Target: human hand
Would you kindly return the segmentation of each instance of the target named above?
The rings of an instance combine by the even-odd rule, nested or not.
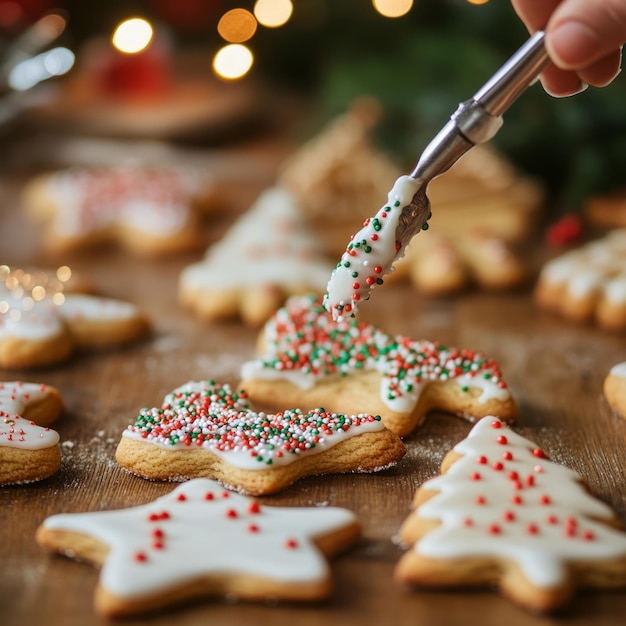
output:
[[[558,97],[572,95],[581,91],[588,85],[602,87],[612,82],[621,70],[621,47],[626,41],[626,0],[511,0],[515,10],[530,32],[543,29],[546,33],[546,47],[552,62],[541,75],[541,82],[548,93]]]

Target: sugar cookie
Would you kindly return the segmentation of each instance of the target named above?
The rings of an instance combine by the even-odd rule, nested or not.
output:
[[[613,366],[605,378],[603,388],[605,396],[610,406],[623,416],[622,417],[626,418],[626,362],[622,362]]]
[[[410,514],[400,530],[400,539],[410,546],[397,565],[395,576],[397,580],[425,587],[465,587],[497,584],[504,595],[533,611],[551,611],[564,605],[578,587],[616,588],[626,586],[626,534],[617,528],[619,520],[609,506],[589,494],[578,475],[571,470],[550,461],[535,444],[514,432],[497,419],[486,417],[475,425],[466,439],[462,441],[443,459],[441,475],[428,481],[419,488],[414,499],[415,511]]]
[[[125,430],[116,452],[116,458],[122,467],[145,478],[161,480],[181,480],[186,478],[207,477],[219,480],[222,484],[245,493],[256,495],[272,493],[284,488],[304,476],[334,473],[379,471],[393,465],[404,455],[405,449],[399,438],[386,429],[378,417],[366,414],[350,415],[331,413],[320,408],[304,413],[296,408],[273,414],[250,410],[245,392],[233,393],[229,386],[208,381],[187,383],[166,396],[160,408],[142,409],[135,422]]]
[[[23,203],[30,214],[44,222],[47,228],[46,243],[53,250],[60,252],[91,248],[94,244],[114,242],[135,253],[142,255],[160,255],[189,249],[198,245],[199,222],[194,204],[199,191],[197,184],[180,170],[170,167],[142,167],[118,166],[94,168],[76,168],[40,175],[29,182],[23,193]]]
[[[543,266],[535,287],[535,301],[540,308],[550,311],[577,322],[593,322],[606,329],[621,330],[626,328],[626,229],[612,231],[605,236],[569,251],[549,261]]]
[[[25,368],[53,364],[65,360],[79,347],[113,346],[128,343],[145,336],[150,331],[150,322],[141,310],[133,304],[99,296],[64,293],[62,288],[37,280],[33,282],[23,274],[6,266],[0,266],[0,314],[0,368]]]
[[[0,485],[18,484],[42,480],[53,474],[59,469],[61,462],[58,433],[46,426],[58,418],[63,409],[62,399],[57,389],[43,384],[23,382],[0,382]]]
[[[293,196],[286,190],[276,187],[264,191],[249,210],[233,226],[220,241],[209,248],[204,259],[185,268],[181,274],[179,284],[179,301],[202,319],[213,320],[239,316],[250,326],[261,326],[289,295],[314,291],[321,294],[325,288],[333,265],[320,253],[318,239],[311,234],[300,215]]]
[[[238,494],[224,492],[216,482],[205,479],[196,479],[179,486],[167,495],[148,504],[122,510],[55,515],[46,519],[36,532],[39,545],[102,567],[95,595],[95,608],[102,616],[113,617],[147,612],[200,597],[227,596],[250,600],[314,601],[328,596],[331,590],[330,572],[325,558],[347,548],[359,538],[360,526],[351,511],[334,507],[291,508],[266,506]]]
[[[348,320],[336,324],[318,300],[310,296],[290,299],[266,324],[260,342],[260,357],[243,365],[241,384],[253,402],[261,406],[275,406],[277,401],[304,407],[323,405],[328,411],[365,412],[380,415],[386,427],[400,436],[408,435],[433,410],[448,412],[473,420],[493,413],[508,421],[516,417],[516,406],[496,363],[482,354],[463,349],[447,348],[436,342],[413,340],[407,337],[391,335],[372,325]]]

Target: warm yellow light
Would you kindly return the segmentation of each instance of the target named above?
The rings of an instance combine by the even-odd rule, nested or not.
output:
[[[241,43],[250,39],[256,31],[257,27],[257,22],[254,16],[248,10],[240,8],[235,8],[224,14],[219,20],[217,28],[218,32],[222,38],[231,43]]]
[[[72,272],[71,268],[68,266],[61,266],[57,268],[56,273],[57,278],[62,282],[66,282],[71,278]]]
[[[243,77],[250,69],[253,63],[254,58],[252,52],[245,46],[241,44],[229,44],[220,49],[215,56],[213,62],[213,68],[215,73],[220,77],[232,80]]]
[[[113,45],[119,50],[125,53],[134,54],[143,50],[150,44],[153,34],[153,29],[150,23],[141,18],[133,18],[120,23],[113,34],[112,41]]]
[[[290,18],[293,12],[293,5],[291,0],[257,0],[254,6],[254,15],[259,23],[266,27],[273,28],[279,27],[285,24]]]
[[[475,5],[480,5],[485,4],[490,1],[488,0],[467,0],[468,3]]]
[[[395,18],[406,15],[411,9],[413,5],[413,0],[372,0],[372,3],[375,9],[384,17]]]

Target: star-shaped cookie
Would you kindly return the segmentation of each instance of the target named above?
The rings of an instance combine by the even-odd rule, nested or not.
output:
[[[464,349],[448,348],[437,342],[416,340],[388,333],[373,325],[351,319],[335,323],[317,297],[292,297],[266,324],[260,339],[260,357],[243,365],[241,386],[255,404],[273,407],[277,400],[288,405],[307,406],[324,406],[327,410],[380,415],[386,427],[400,436],[408,435],[433,410],[448,412],[473,420],[491,414],[510,422],[516,418],[516,406],[496,362],[481,353]]]
[[[266,506],[240,495],[224,491],[216,482],[206,479],[196,479],[181,485],[167,495],[147,504],[123,510],[56,515],[46,519],[36,532],[39,545],[103,567],[95,595],[95,607],[98,613],[110,617],[146,612],[199,597],[233,595],[248,600],[270,599],[308,601],[324,598],[330,591],[330,572],[325,558],[351,545],[359,537],[360,527],[352,511],[333,507],[288,508]]]
[[[145,167],[118,166],[93,168],[74,168],[40,175],[28,183],[23,194],[24,205],[31,215],[44,222],[47,228],[45,236],[47,246],[55,251],[64,252],[89,248],[96,244],[113,242],[139,255],[156,256],[193,248],[199,244],[199,221],[196,208],[200,185],[181,170],[171,167]]]
[[[388,468],[396,464],[406,451],[399,437],[385,427],[378,416],[366,414],[348,415],[332,413],[320,407],[306,412],[296,408],[272,413],[253,410],[249,405],[245,391],[233,392],[230,386],[209,381],[192,381],[176,389],[165,397],[160,407],[142,409],[135,422],[124,431],[116,452],[116,458],[121,466],[142,477],[154,480],[174,480],[203,477],[219,480],[222,484],[246,494],[263,495],[277,492],[305,476],[352,472],[373,472]]]

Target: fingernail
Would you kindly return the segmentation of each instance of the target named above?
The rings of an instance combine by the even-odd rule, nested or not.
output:
[[[575,69],[582,65],[587,65],[595,56],[600,48],[600,43],[595,32],[585,24],[577,21],[568,21],[560,24],[550,33],[546,42],[552,59],[556,65],[563,69]]]
[[[572,91],[565,93],[556,93],[544,87],[544,90],[551,96],[557,98],[563,98],[573,96],[581,93],[585,91],[589,88],[588,84],[581,81],[578,88]]]

